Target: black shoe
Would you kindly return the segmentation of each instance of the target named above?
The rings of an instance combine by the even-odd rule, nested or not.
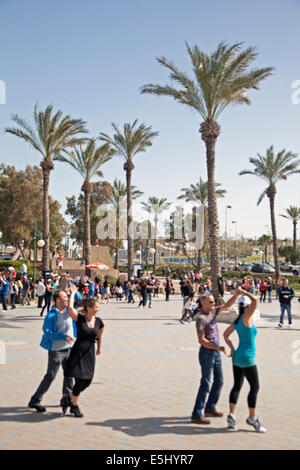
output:
[[[37,403],[31,403],[31,401],[28,405],[29,408],[36,409],[37,412],[41,413],[46,412],[46,408]]]
[[[84,416],[81,412],[78,406],[71,405],[70,410],[71,413],[75,415],[73,416],[76,417],[80,418]]]
[[[62,410],[64,414],[67,412],[68,406],[69,408],[72,404],[71,399],[69,395],[63,395],[63,396],[60,402],[60,406],[62,407]]]

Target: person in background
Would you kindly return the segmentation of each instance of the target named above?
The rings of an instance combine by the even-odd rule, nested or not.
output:
[[[22,301],[22,305],[25,305],[25,302],[27,302],[27,305],[30,305],[30,283],[26,275],[23,276],[22,284],[23,288],[22,289],[23,296]]]
[[[269,303],[272,303],[272,295],[273,285],[273,281],[271,277],[268,277],[267,282],[266,280],[267,284],[268,300]]]
[[[6,276],[4,272],[1,276],[0,274],[0,297],[3,309],[3,311],[7,311],[7,306],[9,290],[9,281]]]
[[[11,309],[15,309],[16,308],[15,303],[16,303],[16,299],[18,292],[18,288],[16,283],[14,279],[12,278],[9,286],[10,298],[10,303]]]
[[[45,302],[44,306],[41,311],[40,314],[41,318],[42,317],[45,309],[47,308],[47,313],[48,313],[50,309],[52,296],[53,292],[53,284],[51,279],[48,279],[46,283],[45,290],[45,297],[44,295]]]
[[[278,326],[279,328],[283,328],[284,316],[285,311],[287,311],[288,317],[288,322],[290,329],[292,326],[292,320],[291,303],[292,299],[295,295],[293,288],[289,286],[289,280],[285,278],[284,277],[282,285],[279,291],[279,296],[280,308],[281,312],[280,319]]]
[[[135,286],[133,282],[133,280],[128,280],[126,283],[127,293],[128,291],[128,298],[127,296],[128,302],[126,303],[135,303],[133,294],[134,292]]]
[[[44,300],[45,296],[46,288],[44,283],[42,279],[39,279],[38,283],[37,284],[37,288],[38,304],[37,308],[42,308],[43,298]]]
[[[266,280],[262,280],[260,284],[260,288],[259,286],[260,292],[260,303],[264,302],[265,303],[266,298],[267,284]]]
[[[169,278],[167,278],[165,284],[165,290],[166,296],[165,300],[168,301],[169,301],[169,298],[171,290],[171,283]]]
[[[281,277],[277,278],[279,279],[276,279],[275,283],[276,295],[276,300],[280,299],[279,298],[279,294],[281,286],[282,288],[283,282],[283,281]]]

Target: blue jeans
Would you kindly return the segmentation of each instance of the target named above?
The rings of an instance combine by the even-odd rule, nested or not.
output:
[[[270,289],[268,292],[268,302],[271,303],[272,303],[272,292]]]
[[[198,393],[193,412],[193,416],[202,417],[202,411],[204,407],[207,394],[210,393],[205,407],[205,411],[215,411],[217,402],[218,402],[223,383],[223,377],[221,357],[220,352],[215,350],[211,350],[201,346],[199,353],[199,360],[202,372],[202,376]],[[213,374],[213,383],[210,391],[211,379],[212,372]]]
[[[291,306],[291,304],[286,304],[280,303],[280,308],[281,312],[280,319],[280,324],[283,324],[284,318],[284,314],[286,309],[288,316],[288,321],[290,326],[292,323]]]
[[[146,299],[146,305],[148,300],[149,300],[149,307],[151,306],[152,302],[152,292],[147,292]]]

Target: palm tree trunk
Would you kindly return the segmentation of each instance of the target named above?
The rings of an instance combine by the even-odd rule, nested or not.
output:
[[[220,132],[220,126],[215,121],[207,119],[206,121],[201,124],[200,130],[202,138],[206,145],[207,174],[208,178],[208,218],[209,234],[210,256],[210,260],[212,280],[212,289],[216,304],[219,305],[222,303],[222,297],[220,293],[218,280],[221,276],[220,255],[219,227],[216,195],[215,188],[215,150],[216,140]]]
[[[154,238],[154,247],[155,251],[153,257],[154,255],[153,267],[153,271],[154,275],[156,271],[157,259],[157,219],[155,219],[155,223]]]
[[[200,249],[198,250],[197,259],[197,271],[199,272],[201,271],[202,259],[202,249]]]
[[[90,182],[86,180],[81,188],[84,193],[84,205],[85,209],[84,218],[84,251],[85,267],[91,263],[91,248],[90,225],[90,195],[91,197],[92,186]],[[85,269],[85,273],[89,278],[91,275],[91,269],[86,267]]]
[[[132,194],[131,183],[132,171],[134,167],[133,163],[130,160],[125,163],[124,168],[126,172],[127,196],[127,245],[128,243],[127,251],[127,255],[128,263],[127,261],[128,275],[129,280],[133,275],[133,240],[131,234],[132,223],[133,219],[132,210]]]
[[[115,262],[114,267],[117,271],[119,268],[119,230],[119,223],[120,211],[119,207],[117,207],[116,214],[116,235],[115,254]]]
[[[297,253],[297,220],[294,220],[293,223],[293,249],[295,261],[296,263]]]
[[[273,251],[275,267],[275,272],[276,278],[277,280],[280,276],[279,259],[278,249],[277,238],[276,228],[275,213],[275,198],[276,190],[277,189],[273,188],[269,191],[267,191],[267,194],[269,198],[270,203],[271,225],[273,240]]]
[[[49,191],[49,187],[50,173],[51,169],[48,163],[44,161],[41,163],[43,174],[43,239],[45,243],[43,248],[42,263],[42,267],[43,271],[48,271],[50,268],[50,250],[49,229],[50,225],[49,208],[49,199],[48,195]]]

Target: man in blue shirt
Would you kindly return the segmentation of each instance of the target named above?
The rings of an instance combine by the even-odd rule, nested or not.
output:
[[[73,321],[69,315],[67,306],[68,302],[68,295],[62,291],[54,292],[53,298],[54,304],[48,313],[44,321],[43,328],[43,336],[40,345],[48,351],[48,365],[47,372],[35,393],[31,398],[28,406],[35,409],[39,412],[45,412],[47,409],[40,404],[44,394],[48,391],[58,372],[61,365],[64,368],[72,347],[75,340],[76,332]],[[63,384],[63,396],[61,400],[61,404],[64,413],[68,407],[67,399],[73,391],[73,378],[69,378],[65,377]]]
[[[7,311],[7,301],[8,297],[9,281],[4,273],[1,277],[0,275],[0,297],[3,309],[3,311]]]

